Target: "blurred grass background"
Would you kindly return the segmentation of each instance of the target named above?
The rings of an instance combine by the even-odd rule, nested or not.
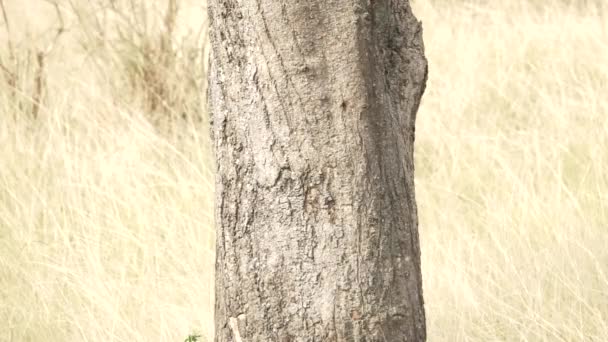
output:
[[[181,341],[195,332],[212,341],[214,240],[213,219],[213,166],[205,114],[206,20],[204,2],[192,0],[3,0],[0,46],[0,341]],[[424,36],[431,74],[417,121],[416,176],[429,341],[608,341],[608,17],[608,6],[600,0],[517,0],[501,2],[478,0],[412,0],[415,13],[424,23]]]

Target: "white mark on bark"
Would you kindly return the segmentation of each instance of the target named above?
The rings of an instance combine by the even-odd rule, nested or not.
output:
[[[230,317],[229,320],[229,325],[232,331],[232,332],[235,342],[244,342],[242,338],[241,337],[238,323],[238,319],[234,317]]]

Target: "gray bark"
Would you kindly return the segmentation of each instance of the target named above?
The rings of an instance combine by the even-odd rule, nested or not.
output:
[[[420,22],[414,18],[407,0],[209,0],[212,52],[209,85],[209,98],[215,154],[217,159],[216,202],[217,241],[215,331],[217,342],[287,341],[425,341],[425,327],[414,184],[413,150],[415,118],[428,74]]]

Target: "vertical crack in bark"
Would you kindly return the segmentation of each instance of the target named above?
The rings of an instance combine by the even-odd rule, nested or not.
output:
[[[285,66],[283,57],[280,52],[272,36],[268,27],[267,19],[261,4],[261,0],[256,0],[257,7],[257,11],[261,17],[261,22],[266,36],[279,62],[281,69],[281,73],[285,79],[286,83],[291,86],[292,91],[296,96],[299,102],[302,113],[306,112],[304,111],[304,102],[297,89],[293,83],[290,76],[291,74]],[[276,80],[272,80],[273,87],[277,95],[281,102],[283,101],[276,85]],[[289,91],[286,92],[287,97],[290,102],[291,107],[293,107],[293,103],[291,102],[290,95],[291,95]],[[284,113],[287,121],[290,122],[288,110],[285,110]],[[270,67],[268,71],[271,78],[272,78]],[[286,16],[284,20],[288,20]],[[292,127],[290,123],[288,127]]]

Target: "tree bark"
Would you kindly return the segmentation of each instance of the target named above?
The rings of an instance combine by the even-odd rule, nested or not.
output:
[[[215,154],[217,159],[216,202],[217,238],[215,332],[217,342],[275,341],[279,342],[322,341],[425,341],[425,326],[414,183],[413,147],[416,113],[425,87],[427,72],[421,25],[412,14],[408,0],[208,0],[212,49],[209,85],[209,98]]]

